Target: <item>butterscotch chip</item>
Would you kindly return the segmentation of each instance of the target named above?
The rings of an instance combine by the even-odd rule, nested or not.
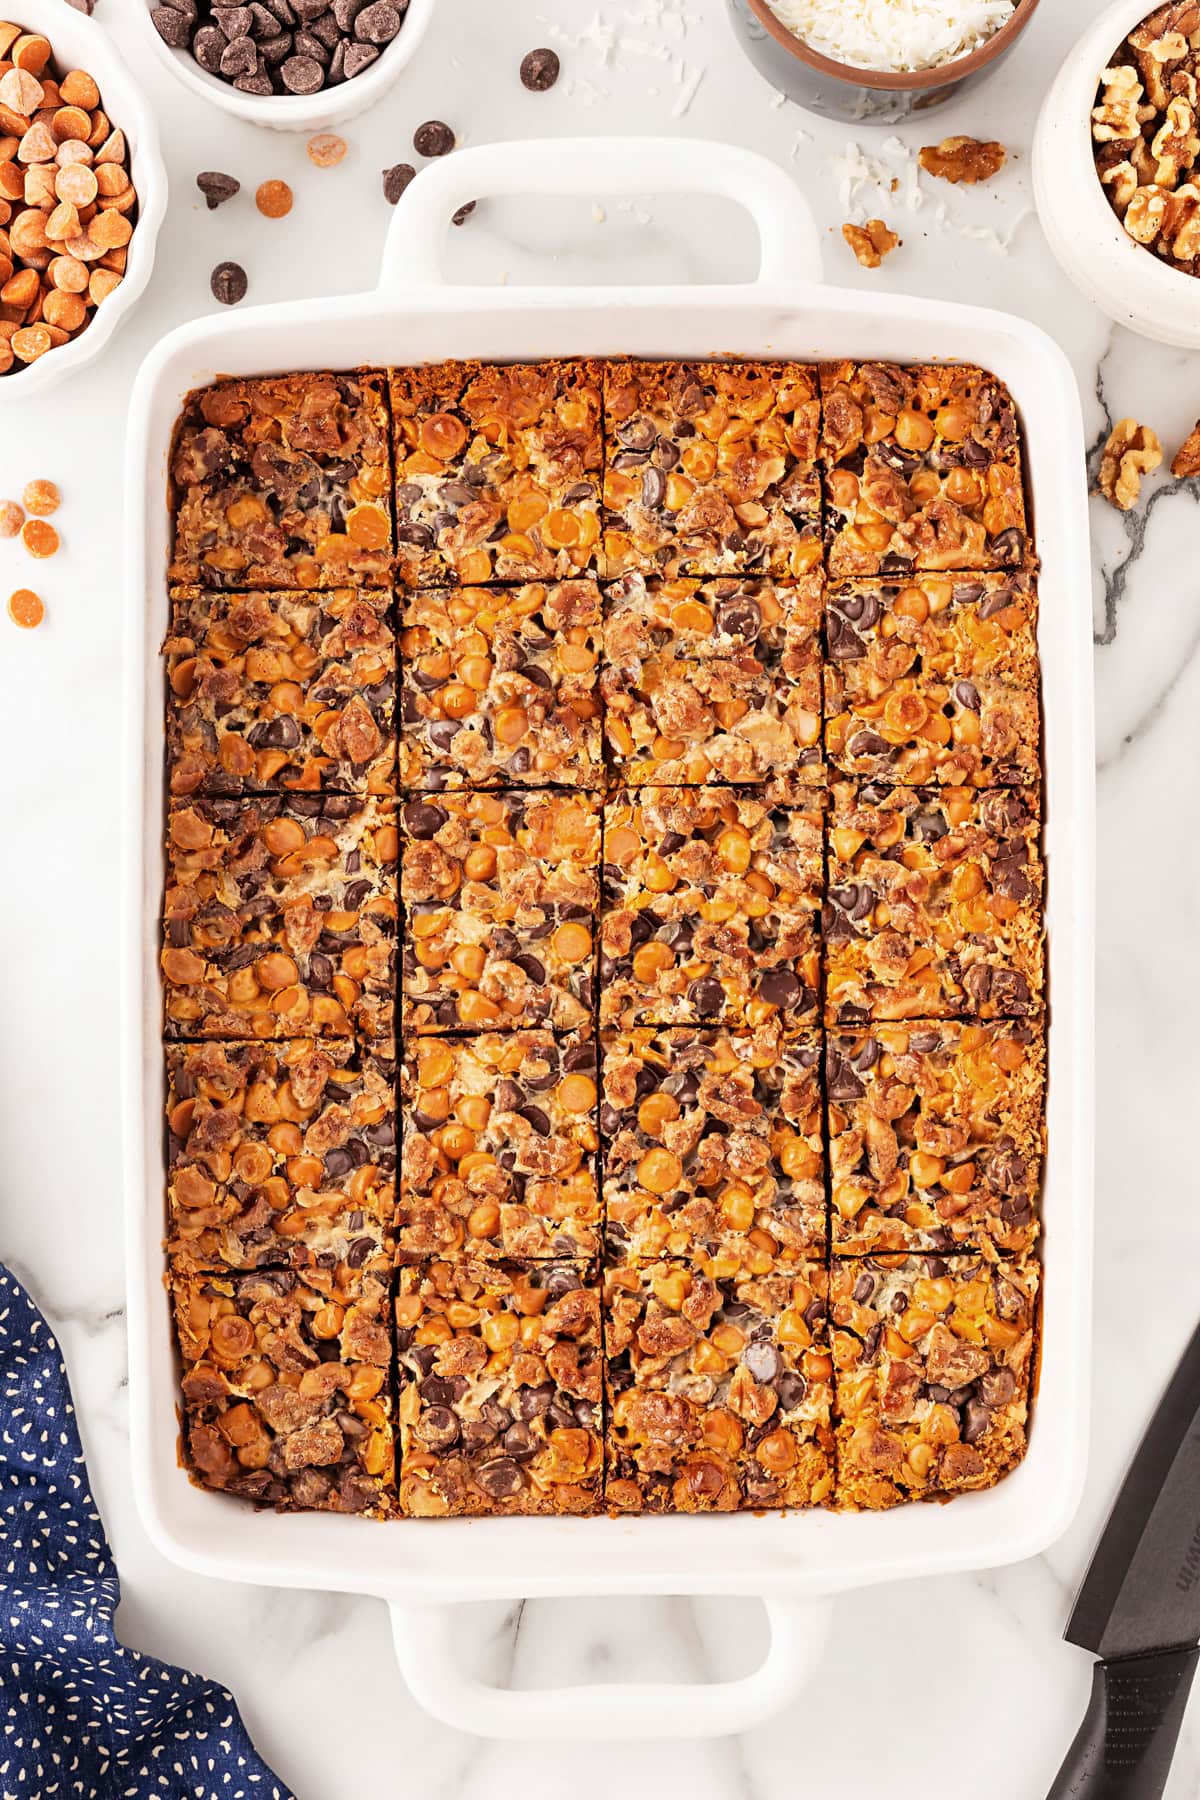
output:
[[[115,128],[96,151],[94,160],[97,166],[116,162],[125,163],[128,154],[124,132]]]
[[[24,521],[24,511],[15,501],[0,501],[0,539],[14,538],[19,532]]]
[[[321,133],[310,139],[307,145],[307,153],[311,161],[318,167],[331,167],[341,162],[347,153],[347,143],[342,137],[331,133]]]
[[[91,222],[88,228],[88,235],[94,245],[103,250],[122,247],[130,241],[133,228],[128,219],[118,213],[106,210],[99,213]]]
[[[19,330],[14,334],[11,343],[14,355],[23,362],[30,363],[46,353],[52,346],[52,337],[46,326],[40,324]],[[44,550],[32,548],[26,526],[25,539],[27,547],[36,555],[51,555],[57,547],[57,534],[51,548]]]
[[[57,147],[57,141],[47,125],[38,119],[28,129],[21,138],[17,153],[19,162],[29,164],[53,161]]]
[[[39,517],[49,516],[56,511],[60,503],[60,492],[53,482],[43,479],[35,479],[26,484],[21,497],[27,513]]]
[[[60,255],[52,260],[48,268],[47,273],[54,287],[66,293],[81,293],[87,290],[89,285],[89,277],[87,267],[77,259],[69,255]]]
[[[93,305],[99,306],[121,283],[124,277],[116,272],[101,268],[93,271],[88,282],[89,297]]]
[[[79,329],[87,317],[87,306],[81,295],[62,292],[55,289],[46,294],[43,301],[43,316],[49,326],[69,333]]]
[[[63,106],[53,113],[50,123],[50,129],[59,143],[70,140],[86,142],[92,130],[92,123],[89,113],[76,106]]]
[[[40,214],[36,215],[42,222],[42,234],[44,242],[59,243],[75,237],[80,231],[80,221],[77,208],[69,202],[61,201],[46,218]]]
[[[78,207],[87,207],[95,199],[98,191],[98,179],[94,171],[81,162],[72,162],[59,168],[55,181],[55,191],[59,199]],[[123,186],[128,186],[128,178],[124,176],[124,171],[118,169],[117,173],[124,177]],[[115,164],[106,166],[116,168]]]
[[[95,191],[105,200],[109,200],[123,197],[128,191],[131,185],[129,176],[125,169],[118,164],[101,164],[91,176],[96,185]]]
[[[33,518],[26,521],[21,533],[22,541],[29,554],[40,559],[50,558],[58,551],[60,541],[57,530],[41,518]],[[17,339],[27,334],[18,332],[13,341],[16,354],[21,355],[21,351],[17,347]],[[45,331],[45,327],[28,328],[32,331]]]
[[[38,595],[31,590],[22,588],[11,593],[8,602],[8,611],[13,623],[24,629],[35,629],[43,620],[45,611],[44,604]]]
[[[35,75],[40,75],[49,61],[52,53],[52,47],[48,39],[35,33],[19,36],[12,48],[11,59],[17,69],[26,70]]]
[[[65,75],[59,86],[60,99],[66,104],[82,108],[89,113],[98,106],[100,97],[96,82],[86,71],[74,70]]]
[[[31,74],[23,69],[13,66],[0,80],[0,103],[15,112],[31,119],[43,104],[44,92],[42,84]]]
[[[289,185],[282,180],[274,179],[261,183],[256,192],[256,206],[263,215],[270,218],[279,218],[287,215],[293,207],[293,194]]]

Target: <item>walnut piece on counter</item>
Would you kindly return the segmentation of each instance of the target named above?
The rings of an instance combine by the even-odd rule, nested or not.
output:
[[[842,234],[861,266],[871,269],[878,268],[885,257],[900,245],[902,240],[891,230],[883,220],[876,218],[867,221],[865,227],[847,222],[842,227]]]
[[[1178,450],[1170,465],[1171,474],[1178,479],[1187,479],[1200,474],[1200,419],[1194,427]]]
[[[1136,504],[1140,494],[1141,476],[1155,471],[1162,462],[1161,444],[1153,430],[1140,424],[1134,418],[1124,418],[1115,425],[1103,450],[1099,478],[1099,491],[1119,510],[1128,511]]]
[[[1005,164],[1007,157],[1005,146],[997,141],[982,141],[966,135],[945,137],[938,145],[923,146],[919,152],[919,160],[922,168],[932,176],[956,184],[973,184],[993,178]]]

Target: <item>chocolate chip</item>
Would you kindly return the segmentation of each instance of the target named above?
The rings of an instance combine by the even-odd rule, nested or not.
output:
[[[352,79],[361,73],[378,59],[380,52],[374,45],[347,41],[345,45],[344,56],[342,60],[342,71],[346,80]]]
[[[520,80],[529,91],[542,92],[552,88],[559,76],[561,66],[559,56],[552,48],[541,47],[531,50],[523,59],[520,66]]]
[[[248,279],[244,268],[236,262],[228,261],[219,264],[213,269],[210,281],[211,290],[215,298],[224,305],[235,305],[245,298],[248,286]]]
[[[415,166],[405,163],[400,163],[382,171],[383,190],[386,201],[392,205],[396,204],[416,174]]]
[[[235,178],[219,171],[203,171],[196,178],[197,186],[205,197],[208,209],[213,210],[234,196],[240,189],[240,182]]]
[[[780,1356],[775,1347],[768,1342],[750,1342],[742,1354],[742,1363],[757,1382],[767,1383],[773,1381],[780,1371]]]
[[[693,982],[687,992],[698,1019],[719,1018],[724,1011],[725,995],[722,983],[713,976],[705,976]]]
[[[401,23],[401,12],[387,0],[374,0],[357,14],[354,24],[354,35],[361,42],[381,46],[391,41],[399,31]]]
[[[151,9],[151,20],[163,41],[172,48],[183,49],[188,48],[191,34],[191,23],[185,14],[170,6],[163,5]]]
[[[452,216],[452,224],[460,227],[476,208],[477,202],[471,200],[456,210]]]
[[[229,41],[221,56],[220,71],[223,75],[234,77],[254,74],[258,67],[258,53],[254,44],[247,34]]]
[[[787,970],[767,970],[758,982],[758,995],[768,1004],[782,1011],[795,1007],[800,998],[802,990],[800,982],[792,972]]]
[[[475,1472],[475,1480],[488,1496],[497,1499],[512,1497],[521,1490],[523,1480],[517,1463],[508,1457],[485,1464]]]
[[[314,56],[294,55],[282,63],[280,72],[281,78],[288,92],[299,95],[313,94],[320,90],[324,81],[324,69]]]
[[[418,154],[427,157],[437,157],[449,153],[455,147],[455,136],[450,127],[442,121],[432,120],[420,125],[414,133],[413,141],[414,147]]]
[[[209,73],[216,75],[220,74],[220,63],[226,44],[224,36],[216,26],[206,25],[196,31],[191,44],[192,54],[199,66]]]

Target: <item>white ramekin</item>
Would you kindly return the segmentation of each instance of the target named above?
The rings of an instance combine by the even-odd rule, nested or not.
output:
[[[101,91],[101,103],[114,128],[124,131],[130,152],[130,172],[138,197],[136,225],[129,243],[127,268],[121,284],[94,310],[85,329],[68,343],[53,349],[33,363],[0,377],[0,403],[40,393],[78,370],[98,356],[136,304],[148,282],[153,267],[158,234],[166,208],[168,185],[154,117],[136,77],[122,60],[110,36],[96,21],[60,0],[17,0],[12,14],[25,30],[46,36],[53,48],[53,63],[63,72],[78,68],[91,73]]]
[[[436,0],[410,0],[399,32],[369,68],[356,78],[310,96],[282,95],[260,96],[247,94],[202,69],[188,51],[173,49],[162,40],[149,14],[158,0],[130,0],[139,28],[160,63],[194,93],[243,121],[277,130],[316,131],[358,115],[379,100],[416,54],[432,17]]]
[[[1173,267],[1129,237],[1110,205],[1094,166],[1090,117],[1102,73],[1125,36],[1154,8],[1149,0],[1116,0],[1092,22],[1067,56],[1043,103],[1035,134],[1033,150],[1034,191],[1039,218],[1051,248],[1073,283],[1113,320],[1146,337],[1187,348],[1200,347],[1200,280]]]

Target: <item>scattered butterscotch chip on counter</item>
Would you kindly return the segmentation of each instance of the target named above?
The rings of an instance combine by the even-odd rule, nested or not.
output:
[[[273,179],[261,183],[256,192],[256,206],[262,215],[269,218],[280,218],[285,216],[291,211],[293,204],[293,193],[289,185],[281,180]]]
[[[337,134],[327,133],[320,133],[311,138],[306,147],[309,158],[315,166],[322,168],[336,166],[344,159],[348,147],[346,141]]]
[[[937,146],[922,146],[919,152],[919,160],[922,168],[931,175],[951,183],[972,185],[992,179],[1003,167],[1007,159],[1007,152],[1003,144],[995,140],[983,141],[963,135],[945,137]]]
[[[12,593],[8,601],[9,616],[17,626],[26,629],[36,628],[43,620],[45,612],[44,604],[38,595],[30,589],[20,588]]]
[[[1171,474],[1178,479],[1190,478],[1200,474],[1200,421],[1197,421],[1191,432],[1180,447],[1170,465]]]
[[[879,218],[868,220],[864,227],[848,222],[841,227],[844,240],[853,252],[861,266],[871,269],[879,268],[883,259],[901,244],[901,239]]]
[[[22,500],[27,512],[38,517],[48,516],[56,511],[60,504],[60,493],[55,483],[42,479],[35,479],[27,483],[23,491]]]
[[[59,548],[60,542],[58,531],[50,524],[39,517],[27,520],[21,531],[22,542],[29,554],[39,559],[44,559],[53,556]]]
[[[1099,492],[1112,504],[1122,511],[1129,511],[1139,500],[1142,476],[1156,470],[1162,462],[1162,450],[1160,442],[1153,430],[1140,424],[1134,418],[1124,418],[1115,425],[1103,449],[1098,479]]]
[[[16,501],[0,501],[0,539],[7,539],[17,536],[24,521],[24,513],[22,508]]]

